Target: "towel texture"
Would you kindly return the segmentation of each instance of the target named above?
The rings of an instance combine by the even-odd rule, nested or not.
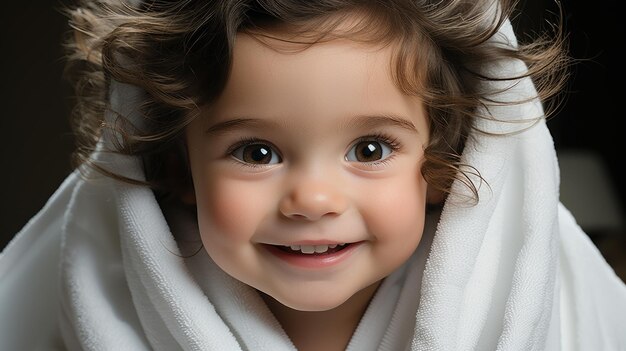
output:
[[[450,196],[441,213],[429,216],[424,239],[410,260],[382,283],[347,347],[352,351],[455,350],[626,350],[626,288],[558,199],[559,172],[553,144],[545,122],[505,123],[484,119],[479,127],[485,131],[508,132],[531,126],[527,131],[504,137],[481,134],[470,140],[463,155],[464,161],[480,170],[488,185],[480,186],[480,202],[472,207],[463,204],[464,187],[454,183],[455,196]],[[161,209],[151,190],[102,177],[86,181],[75,172],[66,179],[42,210],[20,231],[0,256],[0,350],[218,350],[291,351],[296,350],[257,292],[221,271],[202,249],[197,255],[185,258],[187,242],[179,236],[194,238],[197,229],[192,219],[173,209]],[[537,99],[520,105],[491,107],[485,112],[513,121],[544,113]],[[103,153],[96,156],[117,172],[140,179],[144,177],[139,159]],[[130,116],[142,95],[132,87],[114,84],[111,96],[112,106]],[[514,82],[498,82],[511,87],[494,99],[509,101],[531,96],[536,92],[529,78]],[[484,68],[492,75],[526,71],[521,63],[509,62]],[[515,46],[513,31],[508,21],[494,39]],[[103,144],[115,136],[107,135]]]

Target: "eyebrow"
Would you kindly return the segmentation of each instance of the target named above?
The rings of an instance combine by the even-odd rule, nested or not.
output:
[[[358,115],[351,118],[344,124],[342,124],[342,128],[350,128],[371,129],[385,127],[389,126],[402,128],[411,132],[419,134],[418,130],[412,122],[406,118],[389,114],[384,114],[382,115]]]
[[[263,120],[261,119],[249,118],[237,118],[229,120],[223,122],[219,122],[211,126],[205,130],[205,133],[210,134],[217,134],[226,133],[235,130],[245,128],[262,128],[277,127],[279,124],[272,121]]]
[[[386,115],[357,115],[340,124],[340,129],[371,129],[385,127],[389,126],[402,128],[411,132],[419,134],[419,132],[413,123],[407,119],[396,115],[384,114]],[[220,134],[243,128],[275,128],[280,126],[281,124],[277,122],[254,118],[236,118],[217,123],[212,125],[205,130],[205,134]]]

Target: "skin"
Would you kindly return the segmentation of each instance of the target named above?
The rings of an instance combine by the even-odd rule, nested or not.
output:
[[[225,272],[259,291],[269,307],[299,350],[343,350],[381,281],[405,262],[418,246],[423,232],[427,185],[420,172],[424,148],[428,142],[428,127],[423,105],[417,98],[405,95],[393,84],[390,69],[393,46],[380,47],[339,39],[317,44],[301,52],[286,52],[262,45],[249,35],[239,34],[236,41],[231,75],[221,96],[187,127],[186,136],[202,242],[209,255]],[[308,241],[319,243],[356,243],[349,256],[337,264],[316,268],[294,266],[271,253],[267,245],[291,245]],[[367,146],[383,152],[370,158]],[[262,151],[268,152],[266,157],[252,157]],[[276,46],[294,45],[276,42]]]

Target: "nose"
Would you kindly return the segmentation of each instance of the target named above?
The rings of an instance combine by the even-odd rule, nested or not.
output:
[[[327,216],[337,216],[343,213],[346,209],[348,205],[348,200],[336,184],[331,181],[310,179],[308,180],[302,180],[293,185],[281,200],[279,205],[280,211],[284,216],[292,219],[301,220],[315,221]]]

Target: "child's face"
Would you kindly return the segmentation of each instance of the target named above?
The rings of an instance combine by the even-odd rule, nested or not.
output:
[[[379,282],[406,261],[416,248],[421,238],[424,221],[426,185],[420,171],[424,148],[428,141],[428,129],[423,105],[414,97],[406,96],[394,85],[390,75],[391,47],[377,48],[344,40],[316,44],[300,53],[278,52],[262,45],[247,35],[239,34],[235,45],[232,72],[224,92],[215,104],[206,109],[205,117],[196,119],[186,131],[197,206],[199,227],[204,247],[215,262],[231,276],[267,294],[286,306],[303,311],[328,310],[350,300],[360,290],[374,291]],[[311,255],[310,250],[322,251]]]

